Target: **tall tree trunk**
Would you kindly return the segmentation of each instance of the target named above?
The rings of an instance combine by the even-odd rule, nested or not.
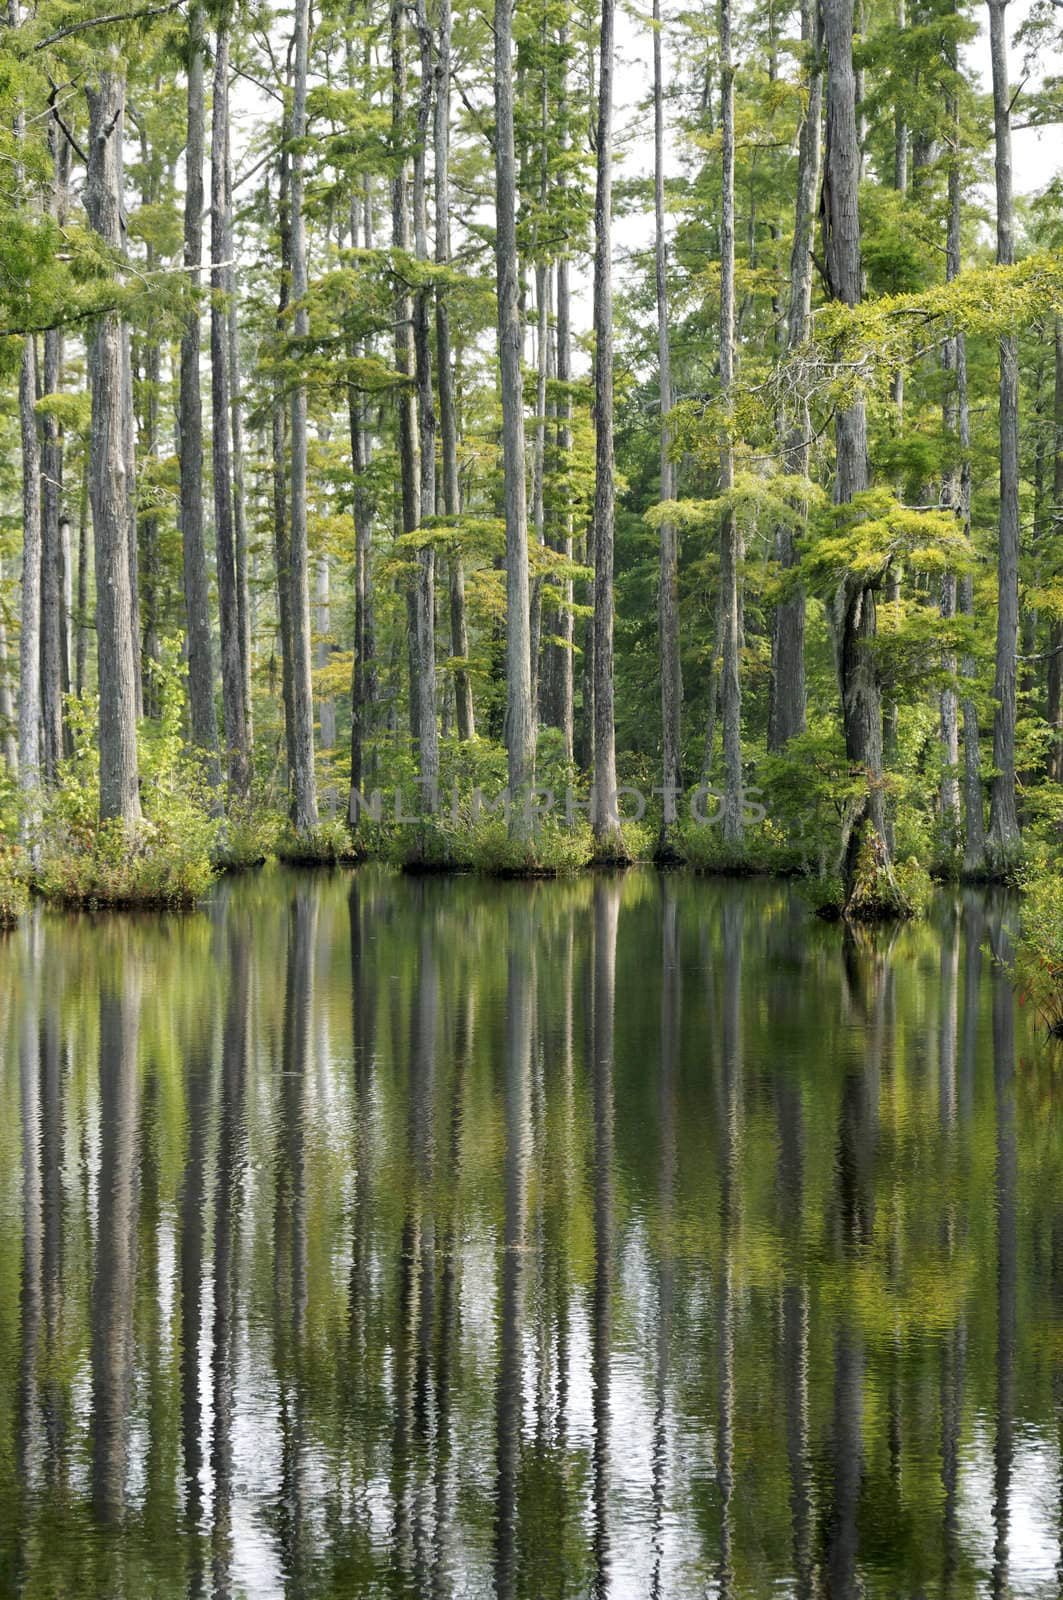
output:
[[[250,759],[253,748],[253,732],[251,686],[252,662],[252,612],[248,565],[247,516],[244,462],[244,433],[242,409],[242,388],[239,343],[239,321],[233,239],[233,215],[231,141],[227,140],[225,163],[226,195],[226,231],[229,244],[229,264],[227,269],[229,370],[231,421],[233,522],[237,608],[243,688],[245,735]]]
[[[296,383],[291,399],[290,592],[292,655],[293,747],[291,752],[293,787],[293,825],[299,835],[317,827],[318,818],[314,756],[314,719],[311,674],[307,507],[307,393],[304,383]],[[295,65],[291,123],[291,164],[290,169],[292,293],[295,309],[293,330],[296,341],[305,340],[309,332],[307,293],[307,261],[303,176],[310,21],[308,0],[296,0],[294,46]]]
[[[967,406],[965,352],[960,350],[963,333],[946,338],[941,354],[944,375],[943,424],[947,445],[954,441],[955,455],[942,474],[941,496],[944,507],[956,511],[965,533],[969,535],[970,470],[966,455],[959,445],[961,397],[964,410]],[[943,771],[940,788],[940,805],[943,833],[947,846],[953,849],[961,836],[959,761],[959,703],[956,689],[950,684],[943,689],[940,702],[940,730]],[[948,212],[946,236],[946,278],[953,282],[961,269],[961,190],[959,136],[956,95],[951,91],[949,107],[953,142],[948,171]],[[942,579],[940,608],[943,619],[950,620],[956,613],[960,588],[955,573],[947,572]],[[954,655],[947,655],[944,663],[946,671],[954,675],[958,666]],[[960,389],[961,360],[963,368],[963,393]],[[956,71],[956,61],[949,60],[950,69]]]
[[[122,374],[122,417],[125,472],[128,581],[130,603],[130,623],[133,652],[134,705],[136,718],[143,716],[143,678],[141,652],[140,595],[138,533],[138,498],[136,468],[136,441],[131,328],[123,323],[121,356]]]
[[[65,584],[62,539],[63,436],[58,416],[49,409],[43,417],[41,463],[42,473],[41,678],[42,747],[45,781],[54,785],[64,750],[63,695],[69,688],[66,648]],[[49,129],[53,168],[51,212],[60,227],[66,219],[70,147],[53,116]],[[61,330],[53,327],[44,334],[43,391],[46,397],[58,394],[62,381],[63,341]]]
[[[35,817],[35,796],[40,784],[40,640],[41,614],[41,524],[40,443],[35,408],[37,389],[37,353],[34,335],[28,335],[24,341],[19,384],[19,408],[21,432],[23,533],[20,608],[18,772],[23,801],[23,829],[29,829]]]
[[[541,549],[545,544],[545,479],[546,401],[549,360],[550,271],[545,261],[538,261],[535,268],[536,318],[536,389],[535,434],[532,469],[532,528],[535,545]],[[532,579],[530,594],[530,667],[533,706],[538,710],[540,691],[540,668],[542,623],[542,574]],[[545,211],[546,187],[544,174],[541,190],[541,206]]]
[[[142,657],[144,662],[157,666],[161,659],[158,623],[159,603],[159,522],[153,485],[142,512],[138,511],[139,568],[141,576]],[[159,433],[161,354],[160,340],[154,317],[150,313],[142,339],[134,349],[134,366],[142,376],[142,401],[140,427],[143,459],[156,465],[159,454]],[[144,206],[155,206],[160,198],[159,159],[150,146],[146,126],[140,129],[141,163],[143,169],[142,198]],[[154,717],[159,714],[157,681],[149,665],[144,697],[145,714]],[[146,244],[146,269],[150,277],[158,267],[156,248],[149,234]]]
[[[193,306],[181,336],[178,434],[180,522],[182,543],[191,732],[194,744],[204,753],[208,782],[215,790],[221,783],[213,683],[213,659],[202,502],[204,477],[200,377],[201,330],[198,308]],[[184,266],[192,292],[199,288],[203,239],[202,220],[204,205],[203,167],[205,130],[203,5],[197,1],[189,10],[186,169],[186,188],[184,222]]]
[[[671,519],[660,526],[658,614],[658,636],[662,729],[662,784],[664,791],[658,855],[670,855],[669,832],[676,819],[676,802],[682,787],[681,746],[682,680],[679,641],[678,533]],[[665,170],[661,0],[653,0],[654,142],[655,269],[660,405],[660,500],[666,504],[676,498],[676,472],[672,457],[672,394],[665,224]]]
[[[116,311],[100,316],[89,341],[88,366],[91,390],[90,481],[95,547],[99,681],[100,818],[135,825],[140,817],[136,733],[136,660],[139,642],[134,636],[129,553],[130,545],[127,443],[130,435],[126,332]],[[125,94],[124,80],[113,70],[104,70],[96,86],[86,90],[89,109],[89,143],[85,203],[90,225],[110,251],[122,250],[122,128]]]
[[[2,749],[4,762],[11,777],[18,776],[18,748],[14,698],[12,692],[7,625],[2,611],[0,611],[0,745]],[[3,561],[0,559],[0,588],[3,581]]]
[[[571,394],[572,356],[570,266],[568,240],[562,240],[557,255],[556,281],[557,315],[557,373],[559,392],[559,424],[557,432],[558,474],[560,482],[557,541],[560,554],[570,563],[573,556],[573,524],[571,469],[573,403]],[[573,586],[571,577],[564,577],[561,588],[561,603],[553,625],[559,643],[549,647],[550,720],[561,730],[565,761],[573,759],[574,727],[574,639]],[[568,150],[567,33],[563,24],[558,33],[558,53],[560,58],[557,118],[561,130],[562,150]],[[564,216],[566,188],[563,171],[558,183],[558,210]]]
[[[814,210],[819,181],[823,87],[820,12],[815,0],[801,0],[801,37],[809,52],[807,72],[807,101],[799,138],[797,194],[795,204],[795,224],[790,266],[790,294],[787,328],[787,349],[793,353],[806,338],[811,304]],[[768,749],[777,750],[806,728],[806,699],[804,652],[805,620],[805,595],[800,589],[775,606],[772,625],[772,665],[770,685]],[[787,473],[807,478],[810,456],[810,418],[806,404],[800,404],[791,420],[784,457]],[[792,529],[782,525],[776,530],[775,550],[781,569],[791,571],[798,561]]]
[[[1047,678],[1047,718],[1052,737],[1048,755],[1048,774],[1056,783],[1063,783],[1063,620],[1057,618],[1053,623],[1049,638],[1049,654]],[[1053,517],[1056,531],[1063,521],[1063,318],[1057,315],[1054,322],[1053,482]]]
[[[318,669],[327,668],[332,651],[331,634],[330,572],[327,557],[321,556],[317,563],[315,590],[316,630],[318,636],[316,659]],[[321,697],[319,705],[320,746],[324,750],[333,750],[336,743],[336,714],[335,701],[329,693]]]
[[[451,252],[449,166],[449,129],[452,16],[450,0],[440,0],[433,131],[434,141],[435,255],[438,265],[449,265]],[[441,285],[435,295],[436,346],[444,510],[448,518],[458,516],[461,508],[458,468],[458,436],[447,293]],[[451,652],[456,661],[467,662],[469,647],[465,602],[464,566],[460,547],[455,545],[449,558],[449,591]],[[459,740],[468,741],[476,737],[471,675],[464,664],[454,671],[455,713]]]
[[[531,693],[529,585],[524,421],[521,366],[522,332],[519,310],[512,46],[513,0],[495,0],[494,10],[496,211],[496,255],[506,545],[506,663],[507,689],[505,735],[508,757],[508,784],[511,796],[510,829],[512,836],[522,839],[528,831],[529,815],[524,800],[534,781],[536,723]]]
[[[371,440],[363,400],[351,386],[347,397],[354,483],[353,511],[355,527],[355,620],[352,674],[351,768],[348,820],[353,830],[359,821],[358,798],[363,788],[365,765],[365,742],[371,726],[372,709],[376,694],[375,652],[370,559],[371,551],[372,507],[365,480],[371,452]],[[372,248],[372,213],[369,180],[367,175],[363,196],[352,195],[350,226],[352,248],[357,246],[360,208],[363,216],[363,244],[366,249]]]
[[[435,621],[435,554],[430,543],[418,551],[416,582],[416,681],[419,764],[423,800],[431,804],[439,782],[438,734],[436,712]],[[435,452],[436,422],[432,378],[430,313],[433,297],[431,288],[426,286],[417,290],[414,306],[414,339],[419,455],[419,525],[435,515]],[[416,19],[420,52],[421,79],[417,116],[417,137],[413,171],[414,251],[419,262],[428,262],[426,158],[431,126],[432,92],[432,35],[428,25],[424,0],[417,0]]]
[[[86,688],[89,635],[88,594],[89,558],[89,463],[86,459],[83,467],[78,526],[78,569],[75,672],[75,692],[80,697]]]
[[[597,136],[597,174],[595,207],[594,330],[595,485],[593,523],[594,608],[593,629],[593,829],[597,847],[615,849],[621,839],[617,811],[613,655],[614,629],[614,529],[615,515],[613,385],[612,202],[612,112],[615,0],[603,0],[601,15]]]
[[[274,555],[277,589],[278,625],[282,657],[282,685],[289,812],[292,806],[295,738],[290,551],[286,463],[287,449],[287,415],[282,382],[279,377],[275,382],[271,411],[272,480]],[[278,177],[277,213],[280,255],[280,275],[276,326],[278,339],[282,339],[287,325],[291,277],[291,197],[288,140],[290,136],[290,115],[285,113]]]
[[[401,482],[401,533],[412,534],[419,526],[419,491],[417,397],[413,381],[416,364],[412,300],[400,275],[397,283],[395,309],[395,369],[408,380],[397,390],[397,424]],[[389,30],[391,65],[391,153],[396,166],[391,186],[392,212],[392,244],[397,251],[409,252],[411,244],[407,190],[408,176],[405,121],[408,76],[404,8],[399,0],[391,0]],[[416,586],[413,582],[406,589],[407,624],[410,685],[409,700],[410,732],[415,747],[419,752],[418,618]]]
[[[211,300],[210,329],[212,421],[212,464],[216,557],[222,666],[223,718],[229,790],[233,798],[246,799],[250,786],[250,767],[246,720],[246,689],[242,633],[236,570],[231,447],[230,332],[226,295],[233,291],[233,275],[230,265],[233,241],[228,208],[229,108],[229,17],[227,11],[219,25],[215,39],[211,147]]]
[[[720,491],[725,498],[734,486],[734,460],[730,414],[734,377],[735,335],[735,190],[734,73],[731,50],[731,0],[719,0],[722,166],[720,353],[720,387],[725,413],[725,432],[721,442]],[[741,739],[741,690],[739,670],[740,630],[738,572],[741,556],[741,537],[732,507],[725,507],[720,529],[721,691],[724,762],[723,836],[726,843],[740,842],[743,834],[743,785]]]
[[[1006,333],[999,338],[999,412],[1000,502],[998,549],[998,607],[994,693],[993,757],[994,771],[990,794],[990,819],[985,859],[990,870],[1001,875],[1016,863],[1022,848],[1016,801],[1015,760],[1016,680],[1019,610],[1019,422],[1018,334]],[[1006,0],[989,0],[994,116],[997,232],[997,263],[1006,266],[1014,264],[1014,248],[1010,100],[1005,19]]]
[[[875,591],[862,575],[851,574],[842,579],[834,598],[834,631],[847,759],[851,768],[867,778],[864,794],[848,812],[843,840],[843,868],[848,892],[852,884],[861,837],[869,825],[878,859],[888,862],[882,771],[882,719],[880,683],[872,649],[876,631]],[[832,296],[853,307],[861,300],[860,228],[858,202],[860,151],[857,133],[856,79],[853,64],[853,0],[824,0],[823,13],[827,63],[826,145],[822,197],[826,274]],[[862,400],[836,414],[836,501],[842,505],[869,487],[866,410]]]

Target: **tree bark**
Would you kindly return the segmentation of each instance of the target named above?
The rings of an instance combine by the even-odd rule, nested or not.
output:
[[[1019,390],[1017,333],[1006,333],[999,339],[999,412],[1000,502],[998,546],[998,607],[994,693],[993,755],[994,771],[990,793],[990,819],[986,845],[986,865],[993,874],[1005,874],[1019,859],[1022,843],[1017,810],[1015,770],[1016,687],[1019,610]],[[1010,95],[1008,81],[1005,0],[989,0],[994,116],[997,239],[997,263],[1006,267],[1014,262]]]
[[[438,265],[449,265],[451,254],[449,164],[449,126],[452,19],[451,0],[440,0],[433,131],[434,141],[435,255]],[[444,512],[449,518],[458,516],[461,508],[458,468],[458,434],[446,287],[438,286],[435,301],[437,374],[442,455]],[[468,659],[469,646],[465,605],[464,565],[460,549],[456,545],[449,558],[449,600],[452,657],[463,663]],[[454,668],[455,713],[459,740],[466,742],[476,737],[471,675],[465,665]]]
[[[511,798],[510,829],[512,836],[522,839],[528,831],[524,800],[534,781],[536,725],[531,694],[529,584],[524,422],[521,365],[522,333],[519,310],[512,46],[513,0],[494,0],[496,219],[496,258],[506,544],[506,663],[507,689],[505,735],[508,757],[508,784]]]
[[[614,639],[614,530],[615,516],[613,383],[612,200],[612,101],[614,62],[615,0],[603,0],[601,16],[597,134],[597,171],[595,209],[594,306],[594,371],[595,485],[592,538],[594,575],[593,658],[593,746],[592,823],[597,848],[615,848],[621,839],[616,799],[617,784],[615,742],[613,651]]]
[[[719,0],[722,195],[721,229],[720,389],[725,413],[720,465],[720,492],[725,498],[734,488],[734,459],[730,414],[734,376],[735,334],[735,174],[734,73],[731,48],[731,0]],[[724,761],[723,838],[728,845],[739,842],[743,835],[743,784],[741,738],[741,689],[739,669],[740,627],[738,587],[741,537],[732,507],[724,507],[720,535],[721,637],[721,701]]]
[[[1049,637],[1049,655],[1047,679],[1047,718],[1052,737],[1048,754],[1048,774],[1056,783],[1063,783],[1063,621],[1057,618],[1053,623]],[[1057,315],[1054,322],[1053,481],[1054,516],[1057,529],[1063,516],[1063,318]]]
[[[63,694],[69,690],[62,526],[63,435],[57,415],[47,410],[43,418],[41,459],[42,479],[41,675],[42,748],[45,781],[52,786],[57,780],[59,763],[64,753]],[[48,128],[53,164],[52,215],[60,226],[66,222],[69,146],[53,117]],[[63,342],[61,330],[53,327],[44,333],[44,395],[57,395],[62,384]]]
[[[87,459],[83,467],[80,500],[78,534],[78,570],[77,593],[75,673],[75,692],[80,698],[86,686],[89,636],[88,605],[89,546],[89,468]]]
[[[814,207],[819,181],[823,86],[819,7],[811,0],[803,0],[801,11],[801,37],[809,52],[806,108],[799,138],[797,195],[795,205],[795,225],[790,266],[790,295],[787,329],[787,348],[793,353],[807,336],[811,302]],[[773,613],[768,748],[777,751],[806,728],[806,695],[804,658],[805,596],[801,589],[777,605]],[[807,406],[802,403],[791,420],[784,457],[786,473],[807,478],[809,474],[811,422]],[[775,551],[781,570],[791,572],[798,560],[792,529],[783,525],[776,530]]]
[[[212,464],[216,559],[222,668],[223,719],[229,791],[233,799],[246,800],[250,787],[250,766],[246,719],[246,688],[243,640],[237,584],[231,446],[232,398],[231,394],[229,310],[225,299],[233,290],[231,262],[233,243],[228,204],[229,114],[229,17],[227,11],[219,24],[215,38],[211,148],[211,302],[210,325],[212,423]]]
[[[95,547],[99,689],[100,818],[134,826],[140,818],[136,732],[136,660],[139,642],[134,636],[130,564],[130,498],[128,488],[129,393],[126,332],[116,311],[99,317],[89,341],[88,366],[91,390],[90,483]],[[89,224],[111,251],[122,250],[122,124],[125,96],[124,80],[113,70],[103,70],[95,87],[86,89],[89,109],[89,142],[85,202]]]
[[[970,508],[970,468],[965,448],[960,442],[961,430],[969,431],[966,379],[965,336],[961,333],[945,339],[941,358],[944,373],[943,426],[947,441],[955,440],[956,454],[942,474],[942,504],[956,511],[965,535],[969,536]],[[943,770],[939,795],[943,830],[947,843],[954,848],[961,835],[959,756],[959,702],[956,689],[949,684],[942,690],[940,705],[940,730]],[[946,279],[953,282],[961,269],[961,177],[959,163],[958,103],[952,93],[949,107],[953,141],[948,173],[948,212],[946,238]],[[946,573],[942,579],[940,612],[945,621],[956,615],[960,587],[955,573]],[[946,655],[945,670],[955,675],[958,666],[954,655]],[[954,73],[958,66],[954,46],[948,64]],[[980,782],[977,786],[978,813],[981,820]]]
[[[33,334],[24,340],[19,386],[19,411],[21,428],[23,541],[20,606],[18,770],[20,788],[23,798],[23,828],[28,830],[35,816],[35,796],[40,784],[40,640],[41,614],[41,527],[40,442],[35,409],[37,386],[37,351]]]
[[[193,306],[181,336],[178,434],[180,519],[187,637],[189,700],[192,741],[204,754],[208,784],[217,790],[221,782],[213,682],[213,658],[202,504],[204,474],[200,382],[201,329],[198,307]],[[192,292],[198,291],[203,240],[202,217],[204,206],[203,168],[205,128],[204,89],[204,31],[202,3],[194,3],[189,12],[184,265]]]
[[[319,669],[327,667],[332,651],[331,632],[330,574],[328,558],[322,555],[317,562],[315,590],[316,630],[318,637],[316,652],[316,664]],[[331,695],[325,694],[320,698],[319,707],[320,745],[323,750],[333,750],[336,743],[336,715],[335,702]]]
[[[659,652],[662,731],[662,786],[664,790],[658,854],[665,857],[670,853],[669,832],[676,819],[676,802],[682,786],[681,747],[682,679],[679,640],[678,537],[675,525],[670,521],[661,524],[659,535],[658,643]],[[653,0],[654,142],[655,271],[660,409],[660,500],[665,503],[676,499],[676,473],[672,455],[672,428],[669,418],[673,402],[672,394],[665,224],[665,172],[661,0]]]
[[[571,301],[569,241],[562,240],[557,254],[556,279],[557,317],[556,338],[559,397],[557,438],[559,490],[557,541],[559,552],[570,563],[573,556],[573,526],[571,466],[573,404],[570,388],[572,373]],[[573,760],[574,728],[574,642],[573,585],[571,577],[562,579],[560,605],[553,624],[559,644],[548,646],[548,720],[561,731],[565,761]],[[557,118],[561,131],[562,151],[568,150],[567,34],[563,25],[558,34],[558,53],[560,58]],[[564,216],[566,204],[566,186],[563,167],[557,186],[559,211]]]
[[[293,746],[292,750],[293,824],[299,835],[316,828],[318,817],[314,757],[314,721],[311,672],[307,508],[307,394],[305,385],[297,381],[291,395],[290,592],[292,656]],[[296,342],[308,338],[307,267],[303,176],[310,21],[308,0],[296,0],[294,46],[295,65],[291,123],[291,164],[290,169],[292,294],[295,310],[293,330]]]
[[[416,660],[416,681],[419,764],[423,798],[431,802],[439,785],[438,733],[436,711],[435,620],[435,551],[429,544],[417,552],[415,603],[417,637]],[[414,305],[414,342],[419,458],[419,502],[417,526],[435,515],[435,455],[436,421],[432,378],[430,310],[434,294],[427,285],[417,290]],[[417,115],[417,137],[413,171],[414,246],[417,260],[428,262],[426,157],[432,118],[432,35],[428,25],[424,0],[417,0],[416,19],[420,56],[421,78]]]
[[[289,810],[292,806],[295,740],[291,588],[291,571],[286,462],[287,452],[287,415],[281,379],[275,381],[271,412],[274,559],[277,585],[278,625],[282,658],[282,679]],[[291,278],[291,179],[288,140],[290,136],[290,115],[286,112],[282,131],[284,135],[279,162],[277,211],[281,269],[276,324],[278,339],[282,339],[287,325]]]
[[[882,776],[882,716],[880,683],[871,647],[876,634],[875,590],[862,576],[848,575],[840,583],[833,602],[835,643],[846,750],[850,768],[867,778],[864,795],[846,817],[842,856],[847,890],[851,888],[861,837],[869,824],[876,857],[889,862]],[[853,0],[825,0],[823,11],[827,64],[826,147],[821,207],[824,221],[826,274],[831,294],[851,307],[861,300],[860,228],[858,202],[860,151],[857,133],[856,79],[853,64]],[[836,413],[836,503],[845,504],[869,487],[866,410],[862,400]]]
[[[4,762],[11,777],[18,777],[18,748],[14,698],[12,692],[7,624],[4,616],[0,612],[0,744],[2,748]],[[0,559],[0,586],[3,580],[3,563]]]

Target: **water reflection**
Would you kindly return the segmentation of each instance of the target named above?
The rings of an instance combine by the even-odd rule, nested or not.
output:
[[[1004,952],[1010,909],[973,891],[941,900],[927,925],[857,937],[813,923],[787,889],[634,874],[560,885],[499,885],[276,873],[227,887],[209,916],[176,921],[37,918],[0,946],[0,1417],[0,1592],[129,1596],[760,1596],[1056,1596],[1060,1577],[1063,1425],[1060,1074],[984,947]]]

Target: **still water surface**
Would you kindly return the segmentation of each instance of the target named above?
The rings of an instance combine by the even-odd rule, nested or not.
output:
[[[859,939],[816,923],[785,885],[708,883],[644,873],[532,886],[276,872],[222,887],[209,914],[180,920],[40,916],[0,943],[0,1594],[53,1597],[586,1596],[1059,1596],[1063,1566],[1063,1069],[992,965],[1011,911],[974,893],[941,898],[929,923]]]

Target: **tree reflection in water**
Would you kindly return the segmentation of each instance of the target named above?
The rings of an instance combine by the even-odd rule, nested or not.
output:
[[[982,945],[1002,951],[1010,910],[973,890],[941,898],[925,925],[853,936],[815,923],[785,886],[704,882],[637,872],[567,883],[502,885],[273,872],[226,886],[208,917],[33,920],[0,946],[0,1273],[9,1293],[0,1310],[0,1590],[32,1596],[452,1596],[925,1595],[1047,1595],[1063,1567],[1057,1525],[1028,1488],[1035,1474],[1060,1474],[1060,1093],[1053,1058]]]

